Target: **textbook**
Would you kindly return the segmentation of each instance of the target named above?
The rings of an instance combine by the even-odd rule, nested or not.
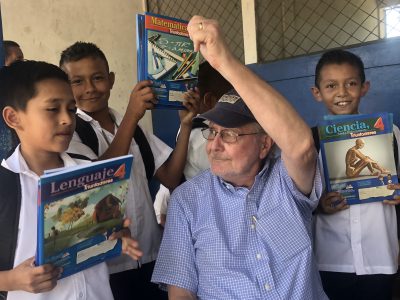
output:
[[[351,115],[327,116],[318,126],[324,174],[327,190],[339,192],[346,200],[349,205],[381,201],[394,198],[392,197],[399,192],[387,188],[387,184],[398,183],[397,170],[394,157],[393,122],[393,116],[389,113],[377,113],[366,115]]]
[[[136,17],[137,39],[137,48],[138,80],[152,80],[153,83],[152,88],[159,102],[155,106],[155,108],[175,109],[184,109],[182,102],[184,101],[183,94],[189,89],[194,88],[197,84],[197,79],[199,67],[199,53],[194,51],[194,47],[193,43],[190,39],[187,29],[187,21],[150,13],[145,13],[144,15],[138,14]]]
[[[122,250],[122,243],[120,239],[109,242],[108,238],[113,232],[121,229],[124,216],[128,186],[128,181],[133,160],[132,154],[115,158],[72,167],[47,171],[39,180],[38,203],[38,219],[36,265],[51,264],[62,267],[63,271],[61,278],[68,276],[111,258],[120,255]]]

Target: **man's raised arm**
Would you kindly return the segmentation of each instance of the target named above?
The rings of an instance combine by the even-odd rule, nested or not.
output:
[[[294,109],[280,93],[260,78],[248,68],[235,58],[226,45],[221,35],[218,24],[215,20],[211,20],[195,15],[189,22],[188,29],[190,36],[194,43],[195,51],[200,50],[205,59],[230,82],[245,102],[260,124],[282,150],[282,158],[290,176],[300,191],[305,194],[309,194],[312,189],[316,166],[316,152],[310,129]]]

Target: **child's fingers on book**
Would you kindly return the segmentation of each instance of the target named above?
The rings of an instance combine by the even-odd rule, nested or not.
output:
[[[389,184],[388,183],[387,188],[392,190],[399,189],[400,189],[400,184],[396,183],[398,184]]]

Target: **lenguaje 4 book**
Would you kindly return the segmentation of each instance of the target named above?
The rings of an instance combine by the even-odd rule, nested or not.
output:
[[[96,162],[48,172],[41,176],[39,181],[38,204],[38,227],[36,265],[49,264],[47,263],[63,267],[62,278],[70,275],[121,254],[122,246],[121,240],[107,240],[113,232],[121,229],[125,211],[128,182],[133,161],[132,154],[120,157]]]
[[[394,153],[393,122],[393,116],[389,113],[376,113],[374,114],[345,115],[337,116],[326,116],[324,121],[318,125],[323,166],[326,186],[328,191],[336,191],[341,193],[349,205],[366,203],[391,199],[397,192],[387,188],[388,184],[398,183],[397,170]]]
[[[138,75],[138,80],[153,80],[152,88],[159,102],[155,107],[157,108],[178,109],[184,109],[181,103],[184,101],[183,94],[190,88],[194,88],[197,84],[197,77],[199,66],[199,53],[194,51],[194,47],[187,30],[187,21],[150,13],[145,13],[144,15],[138,14],[136,18],[137,38],[137,53]]]

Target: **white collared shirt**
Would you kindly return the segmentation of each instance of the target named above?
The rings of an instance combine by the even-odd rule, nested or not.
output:
[[[210,166],[208,158],[206,151],[206,147],[207,141],[202,135],[201,128],[196,128],[191,131],[189,140],[188,145],[187,158],[184,170],[183,172],[186,180],[190,180],[201,172],[209,168]],[[160,188],[156,195],[154,203],[154,208],[157,218],[158,223],[162,222],[161,221],[161,215],[166,215],[168,203],[170,198],[170,191],[164,186],[160,184]]]
[[[146,176],[145,168],[139,148],[133,138],[129,152],[134,156],[134,160],[131,175],[131,179],[129,183],[128,200],[125,214],[132,222],[130,228],[132,237],[139,242],[139,246],[144,254],[141,259],[141,263],[147,263],[155,260],[157,257],[162,234],[161,229],[157,223],[155,214]],[[167,160],[172,151],[172,149],[155,136],[143,130],[144,133],[153,153],[155,165],[155,171]],[[77,113],[86,121],[90,122],[91,126],[95,130],[99,143],[99,155],[103,154],[107,149],[109,144],[114,138],[114,134],[102,129],[99,123],[84,112],[78,109]],[[137,268],[137,262],[125,255],[123,255],[108,262],[110,273],[116,273],[131,269]],[[91,149],[82,143],[79,137],[75,132],[69,148],[67,152],[81,154],[93,159],[97,158]],[[115,117],[115,121],[118,127],[123,118],[115,111],[110,108],[110,113]]]
[[[21,205],[18,232],[18,236],[14,262],[14,267],[26,260],[35,256],[36,251],[37,221],[37,209],[38,177],[35,173],[30,170],[20,152],[20,147],[18,146],[12,155],[7,159],[2,161],[2,166],[16,173],[20,173],[21,191]],[[8,292],[7,300],[64,300],[74,299],[81,300],[101,299],[108,300],[113,298],[109,284],[107,267],[105,263],[101,263],[92,267],[65,278],[58,280],[57,285],[53,290],[45,293],[35,294],[22,291],[16,291]],[[60,155],[65,167],[77,165],[77,162],[64,153]]]
[[[331,215],[325,214],[316,214],[315,223],[315,252],[320,272],[321,271],[352,273],[359,275],[372,274],[395,274],[398,268],[398,256],[399,250],[397,232],[397,223],[395,207],[378,202],[355,205],[350,205],[350,208]],[[394,126],[393,130],[399,146],[400,140],[400,132],[398,127]]]

